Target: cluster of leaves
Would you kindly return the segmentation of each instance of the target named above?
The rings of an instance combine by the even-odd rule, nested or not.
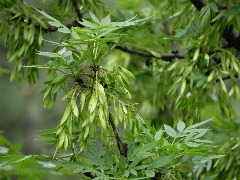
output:
[[[174,28],[175,34],[174,36],[168,34],[164,36],[165,40],[164,45],[168,47],[174,43],[174,50],[179,46],[180,52],[185,52],[184,59],[178,60],[174,60],[170,62],[161,61],[157,60],[153,65],[154,69],[154,76],[158,76],[156,80],[159,85],[156,88],[156,92],[155,99],[157,99],[157,105],[161,108],[166,105],[166,99],[170,101],[166,108],[174,111],[174,115],[175,125],[179,118],[182,118],[182,112],[185,111],[185,115],[184,119],[188,119],[189,124],[200,119],[202,105],[211,98],[209,98],[208,93],[213,93],[217,95],[222,112],[226,117],[231,118],[232,111],[229,99],[232,96],[239,99],[239,89],[237,81],[237,77],[239,77],[239,70],[240,64],[237,58],[238,52],[224,48],[227,43],[221,40],[223,32],[228,26],[230,24],[234,23],[235,27],[239,30],[239,24],[235,22],[238,20],[238,16],[234,16],[239,12],[234,4],[227,6],[227,10],[221,11],[221,10],[216,1],[207,1],[200,13],[195,7],[194,8],[189,0],[188,4],[185,0],[185,6],[176,5],[179,10],[176,14],[170,15],[168,20],[170,28]],[[231,83],[230,87],[225,81],[229,79]],[[190,16],[181,16],[186,13],[193,15]],[[156,57],[162,57],[155,52],[153,52]],[[173,80],[170,84],[169,76]],[[196,98],[196,96],[201,96],[204,98]],[[167,87],[162,89],[163,84]],[[176,28],[176,24],[178,24],[177,29]]]
[[[109,124],[109,117],[113,113],[115,114],[114,119],[115,124],[123,123],[125,129],[131,130],[137,136],[138,126],[134,105],[131,101],[130,86],[129,79],[136,77],[129,71],[122,67],[116,67],[109,69],[104,68],[101,61],[105,54],[122,41],[123,35],[112,32],[124,27],[136,24],[138,21],[129,20],[124,22],[111,22],[109,15],[104,18],[100,21],[96,16],[90,13],[93,22],[85,20],[79,23],[85,28],[68,28],[57,20],[43,12],[39,11],[43,15],[50,19],[49,24],[58,28],[59,32],[70,34],[70,39],[59,43],[53,43],[62,48],[57,52],[38,52],[39,55],[50,57],[50,62],[44,65],[27,66],[30,68],[46,68],[51,79],[45,83],[47,87],[41,92],[45,94],[43,105],[48,108],[52,107],[60,89],[64,89],[65,93],[63,100],[67,99],[68,101],[64,114],[56,130],[57,144],[57,150],[63,148],[65,151],[69,147],[83,151],[92,140],[96,132],[100,128],[103,134],[111,136],[111,130]],[[73,79],[74,82],[71,86],[66,83],[68,79]]]
[[[226,142],[220,150],[220,152],[224,153],[228,153],[227,154],[225,157],[215,160],[213,160],[209,161],[209,165],[205,168],[204,167],[196,169],[197,171],[195,172],[203,178],[206,177],[208,175],[210,175],[216,178],[229,179],[239,179],[239,162],[238,164],[240,157],[239,151],[240,145],[239,138],[231,138],[229,142]],[[205,171],[208,173],[203,173],[203,171]]]
[[[67,174],[92,173],[95,179],[146,179],[156,177],[163,179],[178,178],[190,179],[191,176],[197,177],[200,173],[194,173],[188,174],[193,170],[181,168],[184,164],[189,167],[193,163],[200,171],[214,159],[226,156],[215,152],[216,147],[212,146],[210,141],[202,139],[209,129],[201,128],[200,127],[207,123],[209,120],[204,121],[187,127],[183,121],[180,121],[177,125],[177,131],[167,125],[157,130],[146,121],[139,117],[141,121],[141,135],[137,138],[130,132],[127,133],[128,141],[133,143],[129,147],[126,159],[114,150],[114,146],[105,147],[99,152],[92,144],[87,151],[80,155],[67,154],[67,156],[55,158],[44,155],[30,155],[26,156],[19,154],[21,144],[12,145],[8,140],[1,136],[0,137],[1,142],[0,151],[1,159],[0,166],[1,178],[11,177],[15,175],[22,178],[40,178],[45,176]],[[239,143],[233,147],[232,150],[238,148]],[[61,169],[61,171],[56,172],[55,169]],[[69,157],[72,161],[68,161]],[[229,167],[232,160],[231,161],[227,167]],[[71,167],[71,171],[67,170]],[[219,158],[216,163],[220,160]]]
[[[147,179],[152,177],[156,177],[164,179],[179,178],[190,179],[191,176],[200,176],[197,173],[189,174],[193,169],[182,169],[183,164],[190,167],[192,163],[198,168],[206,167],[208,163],[214,159],[225,156],[223,154],[219,154],[214,151],[218,148],[213,146],[211,141],[201,138],[206,134],[209,129],[199,128],[210,120],[208,120],[186,127],[185,123],[181,120],[177,125],[177,130],[175,130],[166,124],[161,128],[157,130],[146,121],[139,117],[141,121],[141,135],[136,138],[132,133],[128,132],[126,137],[131,144],[128,150],[126,158],[120,155],[114,150],[114,146],[105,147],[100,151],[96,149],[92,144],[88,150],[81,155],[75,155],[74,157],[70,154],[65,157],[75,159],[71,162],[64,158],[56,158],[56,162],[54,164],[60,167],[66,168],[73,167],[73,173],[93,173],[96,178],[93,179]]]
[[[7,56],[10,62],[14,62],[14,68],[12,72],[10,80],[12,81],[16,78],[20,80],[25,77],[28,79],[29,84],[35,84],[37,79],[38,75],[37,69],[24,69],[22,65],[34,65],[39,63],[39,58],[35,52],[39,49],[43,42],[43,32],[47,27],[45,23],[41,19],[39,16],[35,15],[34,11],[36,11],[31,7],[24,7],[24,5],[15,1],[4,0],[0,2],[1,17],[5,15],[6,19],[1,19],[0,35],[4,35],[5,46],[8,47],[8,52]]]

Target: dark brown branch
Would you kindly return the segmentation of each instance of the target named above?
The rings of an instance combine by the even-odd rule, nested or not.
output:
[[[228,42],[227,47],[232,47],[238,50],[239,52],[240,50],[240,35],[235,34],[234,31],[232,23],[230,26],[226,26],[226,27],[223,33],[222,37]]]
[[[115,49],[118,49],[125,52],[132,54],[139,55],[139,56],[152,58],[155,57],[155,56],[150,53],[146,51],[144,51],[128,48],[130,47],[119,46],[115,46]]]
[[[77,21],[72,21],[74,22],[66,25],[65,26],[69,28],[74,27],[83,27],[83,25],[82,25]],[[58,29],[58,27],[50,26],[46,29],[43,30],[46,32],[56,32]],[[35,26],[38,28],[40,28],[40,26]]]
[[[94,176],[92,173],[88,172],[83,173],[85,176],[91,178],[89,179],[93,179],[97,176]]]
[[[170,61],[171,63],[172,60],[177,58],[178,59],[182,59],[186,58],[182,55],[180,55],[176,53],[177,54],[164,54],[159,58],[165,61]]]
[[[222,78],[223,81],[231,79],[231,76],[226,76]],[[239,78],[237,74],[236,74],[232,77],[236,78]],[[216,82],[219,82],[221,80],[217,79]]]
[[[203,0],[191,0],[192,4],[199,10],[197,11],[202,11],[200,10],[204,7],[205,3]]]
[[[133,54],[144,57],[153,58],[161,59],[165,61],[170,61],[170,63],[173,59],[177,58],[180,59],[184,59],[184,56],[177,54],[179,53],[168,54],[164,54],[160,57],[158,57],[147,51],[143,51],[135,49],[132,49],[128,47],[120,46],[116,46],[115,49],[119,49],[120,50],[128,53]]]
[[[83,17],[82,12],[81,14],[80,9],[76,0],[71,0],[73,6],[75,10],[79,20],[81,21]]]
[[[111,114],[109,116],[109,122],[111,126],[114,133],[115,139],[116,137],[117,144],[119,151],[122,156],[127,157],[127,154],[128,148],[127,144],[122,142],[120,138],[119,134],[115,125]]]

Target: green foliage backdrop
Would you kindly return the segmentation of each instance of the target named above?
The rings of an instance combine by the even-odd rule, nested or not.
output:
[[[21,178],[38,178],[54,176],[78,174],[80,178],[101,179],[239,179],[239,147],[239,116],[234,106],[240,97],[239,85],[240,67],[239,59],[240,55],[240,5],[238,1],[198,0],[163,1],[151,0],[122,1],[76,0],[41,1],[33,5],[21,1],[11,0],[1,0],[0,5],[1,24],[0,32],[8,49],[7,57],[12,65],[10,81],[27,82],[31,85],[37,84],[40,69],[45,70],[47,78],[42,93],[44,108],[52,109],[58,97],[67,104],[56,128],[43,130],[40,139],[54,145],[56,151],[49,155],[21,155],[17,145],[13,145],[1,135],[0,141],[0,170],[2,178],[10,178],[15,175]],[[50,45],[54,51],[44,51],[40,49],[46,45]],[[57,34],[57,40],[46,35]],[[6,69],[1,68],[0,72],[5,73]],[[24,173],[30,169],[32,173]]]

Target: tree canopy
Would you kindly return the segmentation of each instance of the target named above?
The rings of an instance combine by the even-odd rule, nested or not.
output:
[[[40,139],[54,145],[56,150],[52,154],[26,155],[19,153],[19,149],[5,138],[0,135],[0,178],[10,178],[14,176],[21,178],[37,178],[78,174],[80,178],[97,179],[240,179],[239,164],[240,152],[238,107],[240,95],[239,87],[240,67],[240,3],[236,0],[181,0],[177,1],[137,0],[110,1],[92,0],[67,0],[28,2],[13,0],[1,0],[0,5],[0,33],[8,50],[7,57],[12,65],[10,81],[27,82],[33,86],[39,79],[39,73],[46,73],[47,79],[44,83],[45,88],[41,91],[43,99],[43,108],[52,109],[58,99],[67,104],[56,128],[43,130]],[[1,68],[0,75],[8,70]],[[46,51],[46,46],[53,50]]]

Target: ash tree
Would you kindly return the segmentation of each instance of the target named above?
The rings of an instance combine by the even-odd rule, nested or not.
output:
[[[240,65],[239,61],[240,41],[240,3],[236,0],[211,0],[149,1],[139,0],[135,1],[67,0],[48,1],[44,0],[35,3],[12,0],[1,0],[0,5],[1,20],[0,33],[8,50],[7,57],[12,65],[10,81],[27,82],[33,86],[38,80],[39,69],[46,74],[47,79],[44,83],[45,88],[41,91],[43,99],[43,108],[52,109],[58,97],[66,106],[56,128],[43,130],[40,138],[54,146],[56,151],[51,154],[31,155],[21,154],[16,146],[1,135],[0,142],[0,177],[8,179],[12,177],[38,179],[45,177],[61,178],[61,175],[75,176],[88,179],[240,179],[239,162],[240,154],[238,100],[240,96],[239,87]],[[43,51],[42,46],[50,46],[54,51]],[[54,34],[57,38],[52,38],[47,34]],[[2,74],[7,70],[0,68]]]

